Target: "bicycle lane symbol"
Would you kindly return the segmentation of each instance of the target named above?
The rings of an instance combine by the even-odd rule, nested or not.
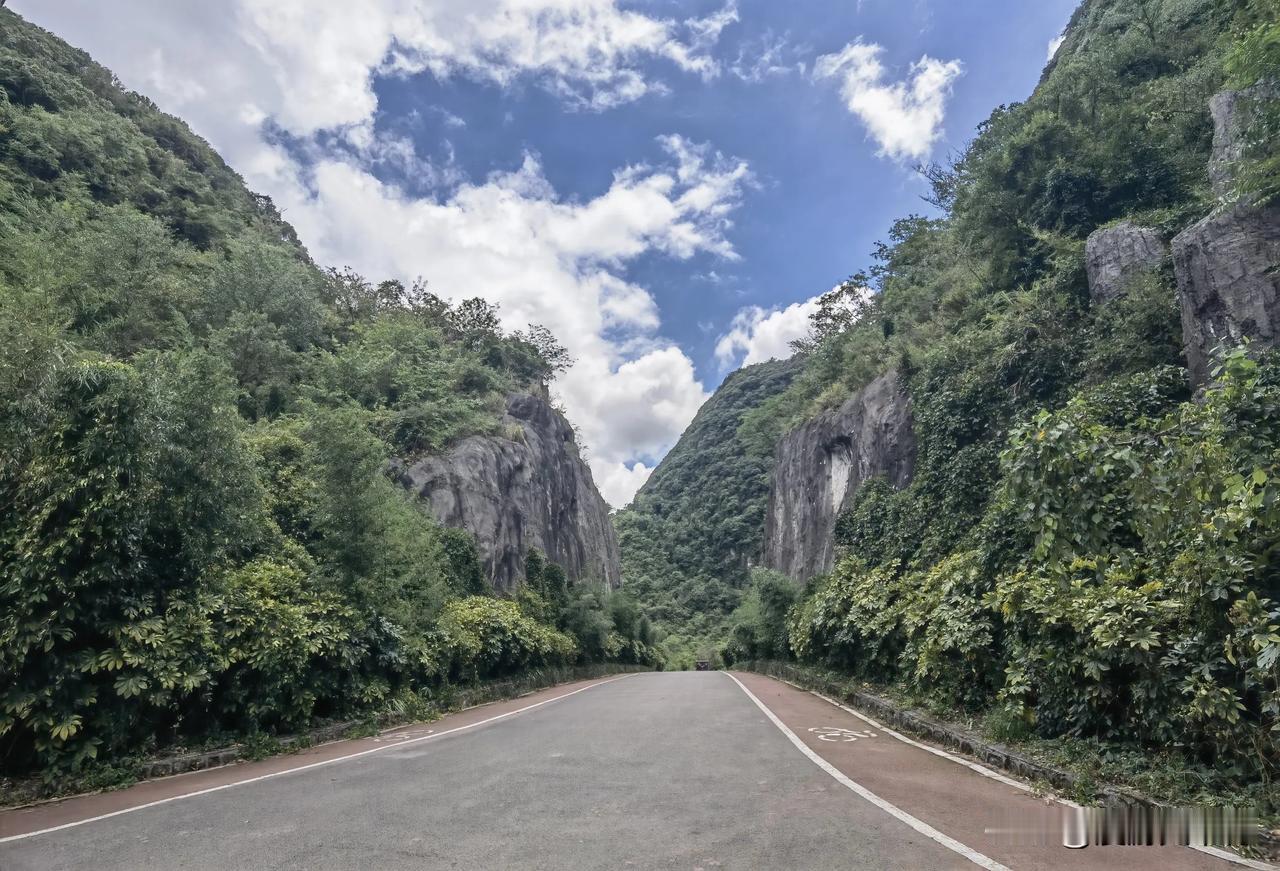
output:
[[[811,727],[808,731],[815,734],[818,739],[823,741],[848,743],[861,739],[867,739],[876,737],[876,733],[868,730],[853,730],[836,727]]]

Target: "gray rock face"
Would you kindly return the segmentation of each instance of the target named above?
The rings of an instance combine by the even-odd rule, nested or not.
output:
[[[470,531],[476,538],[480,556],[496,589],[509,591],[522,580],[525,558],[532,547],[543,551],[550,560],[562,566],[571,581],[607,583],[611,589],[621,585],[620,553],[608,508],[594,485],[589,468],[579,455],[571,426],[546,400],[532,395],[511,394],[502,427],[514,437],[476,436],[463,440],[447,453],[398,470],[401,483],[418,494],[438,523]]]
[[[901,389],[895,371],[877,378],[836,410],[825,413],[787,434],[778,446],[765,529],[764,564],[801,582],[830,570],[834,563],[834,529],[839,514],[848,507],[863,482],[881,475],[900,489],[910,482],[914,468],[916,448],[910,399]]]
[[[1211,98],[1209,105],[1215,128],[1212,154],[1209,166],[1209,175],[1214,193],[1221,199],[1232,197],[1235,180],[1234,169],[1243,154],[1246,135],[1251,119],[1250,105],[1252,101],[1276,96],[1275,86],[1259,84],[1241,91],[1223,91]]]
[[[1248,338],[1258,349],[1276,346],[1280,323],[1280,205],[1261,209],[1245,201],[1223,207],[1181,233],[1172,241],[1187,361],[1195,385],[1207,382],[1218,347],[1236,345]],[[1240,158],[1249,121],[1248,101],[1272,93],[1259,86],[1244,91],[1219,93],[1209,103],[1215,125],[1214,148],[1209,170],[1215,192],[1224,199],[1232,195],[1235,162]]]
[[[1280,325],[1280,207],[1261,209],[1246,205],[1236,205],[1213,213],[1175,238],[1173,246],[1186,355],[1194,384],[1206,383],[1219,345],[1239,345],[1246,337],[1261,349],[1276,346]]]
[[[1125,221],[1114,226],[1098,230],[1089,236],[1086,243],[1086,264],[1091,298],[1094,304],[1103,304],[1121,296],[1129,282],[1138,275],[1159,266],[1168,255],[1168,248],[1160,234],[1154,230]]]

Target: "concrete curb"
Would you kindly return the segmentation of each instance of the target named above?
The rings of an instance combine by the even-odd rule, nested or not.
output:
[[[139,780],[147,780],[227,765],[244,759],[250,750],[244,745],[239,743],[208,751],[155,758],[143,763],[139,771]],[[360,725],[364,721],[353,720],[325,726],[299,735],[280,737],[276,742],[282,751],[288,751],[297,746],[312,746],[342,739],[350,729]]]

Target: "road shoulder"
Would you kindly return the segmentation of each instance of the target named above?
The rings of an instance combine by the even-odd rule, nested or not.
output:
[[[513,699],[485,704],[451,714],[433,722],[403,725],[371,737],[328,742],[296,753],[143,781],[124,789],[72,797],[21,808],[0,810],[0,843],[26,838],[51,830],[65,828],[166,803],[330,764],[340,763],[408,744],[439,740],[546,705],[603,684],[628,677],[624,675],[574,682],[544,689]]]
[[[898,739],[867,719],[801,689],[762,675],[733,672],[733,676],[812,751],[860,787],[976,852],[1009,867],[1021,869],[1159,869],[1163,871],[1192,871],[1196,869],[1232,869],[1240,866],[1182,847],[1094,847],[1074,851],[1052,844],[1036,846],[1018,844],[1000,832],[1014,819],[1043,817],[1050,802],[1031,793],[1024,785],[1002,775],[988,776],[956,760],[929,751],[918,742]]]

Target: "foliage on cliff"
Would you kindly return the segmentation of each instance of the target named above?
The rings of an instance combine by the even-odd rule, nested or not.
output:
[[[1226,64],[1231,86],[1241,89],[1253,88],[1260,83],[1273,92],[1280,82],[1280,0],[1255,0],[1240,10],[1240,34],[1227,57]],[[1273,203],[1280,194],[1280,103],[1273,99],[1253,99],[1251,108],[1254,119],[1246,133],[1241,165],[1237,171],[1238,195],[1264,204]]]
[[[316,267],[267,198],[253,195],[206,144],[78,51],[0,8],[0,408],[0,737],[3,771],[65,771],[88,761],[218,733],[299,728],[317,717],[361,712],[403,692],[430,691],[443,681],[491,677],[528,666],[611,657],[652,658],[620,603],[586,601],[577,611],[608,627],[603,646],[555,611],[541,622],[513,603],[490,599],[469,535],[439,528],[385,474],[388,458],[437,451],[459,437],[496,428],[507,391],[536,388],[566,360],[545,329],[503,335],[493,309],[478,299],[450,306],[424,288]]]
[[[789,615],[788,640],[793,655],[875,680],[898,683],[949,706],[995,711],[1010,734],[1066,735],[1174,749],[1244,779],[1272,780],[1280,766],[1280,578],[1276,567],[1280,461],[1280,368],[1273,357],[1233,353],[1203,397],[1192,401],[1181,354],[1176,290],[1167,266],[1136,280],[1119,301],[1091,306],[1084,268],[1084,240],[1093,230],[1126,217],[1173,235],[1218,206],[1207,179],[1212,127],[1206,102],[1219,88],[1275,78],[1275,5],[1273,0],[1087,0],[1076,13],[1063,44],[1028,102],[998,109],[951,165],[926,169],[940,216],[898,221],[860,282],[876,290],[855,324],[816,341],[792,387],[745,416],[744,434],[771,436],[844,398],[893,365],[912,397],[919,450],[915,480],[903,492],[877,481],[863,488],[836,528],[841,559],[830,576],[813,580]],[[1262,100],[1243,165],[1242,194],[1265,197],[1274,185],[1274,104]],[[755,656],[754,639],[777,636],[777,610],[757,607],[736,614],[728,656]]]
[[[1002,480],[984,522],[987,533],[933,565],[870,564],[855,557],[842,562],[791,615],[790,640],[796,654],[875,680],[902,680],[917,691],[959,706],[979,707],[994,700],[1026,732],[1144,741],[1253,776],[1276,770],[1280,709],[1280,578],[1275,565],[1280,518],[1280,368],[1236,353],[1227,359],[1218,383],[1198,402],[1167,403],[1180,390],[1180,372],[1157,370],[1079,393],[1057,412],[1043,411],[1016,427],[1002,456]]]
[[[673,664],[687,663],[723,641],[723,618],[737,606],[752,563],[759,560],[762,544],[762,528],[768,501],[772,446],[739,434],[744,414],[787,388],[800,366],[794,361],[757,364],[732,373],[701,410],[628,507],[615,516],[622,553],[624,581],[630,594],[645,605],[646,616],[664,632],[663,647]]]

